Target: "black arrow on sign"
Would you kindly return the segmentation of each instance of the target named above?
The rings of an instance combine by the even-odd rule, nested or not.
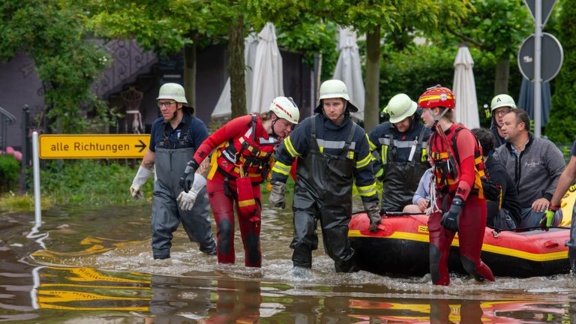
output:
[[[139,154],[141,152],[146,148],[146,144],[140,140],[137,140],[141,143],[139,145],[135,145],[136,148],[142,148],[139,150]]]

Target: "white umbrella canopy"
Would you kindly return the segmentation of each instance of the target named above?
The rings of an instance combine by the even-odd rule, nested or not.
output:
[[[333,75],[333,79],[337,79],[343,81],[346,85],[351,103],[355,105],[358,109],[358,112],[350,114],[355,118],[359,120],[364,120],[365,89],[363,81],[362,72],[360,61],[360,57],[356,40],[356,34],[349,28],[339,28],[339,38],[338,49],[340,52],[338,61]]]
[[[276,40],[276,34],[274,25],[269,21],[258,35],[259,41],[257,48],[253,76],[253,80],[251,113],[258,113],[267,112],[272,101],[276,97],[284,95],[283,86],[283,77],[282,58]]]
[[[480,127],[476,89],[473,71],[474,62],[467,46],[461,46],[459,49],[454,62],[455,70],[453,86],[453,91],[456,102],[456,107],[454,111],[456,121],[471,129]]]
[[[258,44],[258,39],[251,32],[245,39],[245,63],[246,67],[245,72],[246,96],[246,106],[251,108],[251,101],[253,82],[253,71],[256,58],[256,52]],[[214,118],[231,117],[231,106],[230,83],[230,79],[229,77],[216,105],[211,116]]]

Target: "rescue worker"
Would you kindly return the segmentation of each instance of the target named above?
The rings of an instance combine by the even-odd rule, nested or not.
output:
[[[393,96],[383,111],[390,115],[390,120],[379,125],[369,132],[370,149],[377,157],[374,163],[374,170],[376,177],[382,181],[383,187],[381,206],[381,213],[402,211],[405,206],[412,204],[412,200],[421,178],[424,173],[430,166],[427,160],[426,147],[431,131],[420,122],[419,114],[417,114],[417,104],[404,93]]]
[[[204,169],[208,162],[208,156],[215,150],[211,157],[210,170],[206,172],[208,181],[207,186],[210,203],[217,227],[217,255],[219,264],[235,264],[234,234],[235,230],[234,207],[237,211],[239,227],[245,254],[245,266],[250,267],[261,267],[260,233],[261,229],[261,195],[260,184],[267,178],[273,158],[274,150],[282,139],[289,135],[292,129],[299,122],[299,109],[292,99],[287,97],[277,97],[272,102],[268,112],[258,115],[246,115],[233,119],[208,137],[189,162],[181,179],[181,185],[186,192],[196,187],[196,170]]]
[[[195,206],[188,208],[179,208],[179,202],[183,200],[188,201],[191,197],[183,193],[179,185],[180,171],[184,169],[190,156],[208,136],[208,131],[204,123],[199,119],[193,116],[193,108],[185,106],[187,102],[184,89],[180,84],[172,83],[166,83],[160,87],[159,94],[157,100],[162,116],[154,121],[151,128],[150,143],[137,173],[130,188],[131,195],[137,199],[142,197],[141,187],[146,183],[147,179],[155,173],[151,222],[152,232],[151,245],[154,259],[165,259],[170,258],[170,251],[173,234],[181,222],[190,240],[199,244],[201,251],[209,255],[216,255],[216,246],[211,230],[208,206],[208,198],[204,189],[197,194]]]
[[[484,198],[481,179],[484,175],[484,167],[481,148],[473,133],[464,126],[453,121],[453,109],[455,109],[455,97],[450,89],[438,85],[428,89],[419,97],[418,106],[423,108],[422,117],[425,125],[433,130],[428,147],[433,163],[433,174],[432,205],[428,222],[430,249],[430,269],[433,285],[449,285],[450,279],[448,268],[448,260],[450,252],[450,246],[456,233],[459,232],[459,247],[461,263],[466,271],[478,281],[488,280],[493,282],[495,279],[489,267],[481,261],[480,257],[486,222],[486,202]]]
[[[516,109],[517,107],[513,98],[506,94],[499,94],[492,99],[490,108],[491,110],[491,115],[492,119],[491,123],[490,130],[494,136],[495,141],[494,143],[495,149],[506,143],[501,128],[503,125],[503,116],[507,113],[511,111],[511,109]]]
[[[363,129],[351,120],[350,113],[359,111],[350,101],[346,86],[341,80],[328,80],[321,84],[319,97],[320,102],[314,111],[316,115],[305,119],[281,144],[276,151],[276,161],[272,170],[272,190],[269,197],[271,206],[285,208],[285,187],[293,161],[298,158],[293,206],[294,220],[294,233],[290,247],[294,250],[292,257],[295,275],[304,275],[312,266],[312,251],[318,248],[317,221],[320,221],[325,251],[334,260],[336,272],[350,272],[358,270],[355,263],[354,251],[350,246],[348,238],[348,228],[352,212],[352,187],[354,178],[365,209],[370,217],[371,223],[371,230],[376,231],[381,219],[378,206],[378,199],[367,137]]]
[[[551,227],[556,214],[561,212],[561,200],[567,193],[576,178],[576,141],[574,141],[571,151],[571,157],[560,177],[553,195],[550,201],[550,204],[544,218],[541,222],[541,227],[546,230]],[[573,208],[570,229],[570,239],[565,243],[569,248],[569,258],[571,269],[572,276],[576,276],[576,204]]]

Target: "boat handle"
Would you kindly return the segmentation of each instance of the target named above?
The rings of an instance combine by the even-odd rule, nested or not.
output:
[[[554,248],[559,246],[558,242],[554,241],[547,241],[543,243],[546,248]]]

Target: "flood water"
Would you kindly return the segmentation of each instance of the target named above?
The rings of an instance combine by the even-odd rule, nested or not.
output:
[[[170,260],[152,260],[150,248],[150,206],[140,207],[111,207],[100,209],[50,209],[42,212],[42,227],[34,228],[34,213],[3,213],[0,217],[0,321],[32,323],[337,323],[475,323],[576,322],[576,279],[570,274],[522,279],[498,277],[496,283],[478,283],[464,276],[454,276],[450,287],[436,287],[431,284],[430,276],[400,278],[381,276],[363,271],[351,274],[336,274],[333,269],[333,262],[324,254],[322,246],[314,254],[312,272],[303,277],[292,275],[291,251],[292,219],[290,210],[279,212],[265,208],[262,226],[263,267],[259,269],[244,268],[242,243],[236,238],[237,265],[219,266],[215,258],[200,253],[195,244],[189,242],[182,228],[175,233]]]

